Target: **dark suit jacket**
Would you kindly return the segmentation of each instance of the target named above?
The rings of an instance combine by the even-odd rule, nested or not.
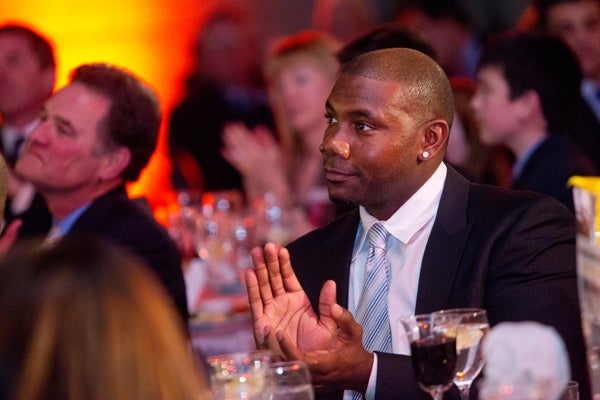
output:
[[[549,195],[559,200],[564,204],[574,213],[572,190],[567,184],[568,179],[574,175],[597,175],[597,169],[584,152],[567,136],[559,134],[554,134],[549,136],[536,148],[527,161],[520,175],[512,184],[512,188],[530,190]]]
[[[583,399],[589,399],[589,386],[581,326],[576,282],[574,224],[573,217],[566,208],[553,199],[531,192],[514,191],[471,183],[449,166],[448,172],[436,219],[424,253],[417,296],[416,313],[426,313],[441,309],[460,307],[481,307],[486,309],[491,326],[503,321],[531,320],[554,326],[564,339],[569,352],[573,378],[582,384]],[[360,219],[357,211],[352,211],[324,228],[312,232],[288,245],[294,269],[316,311],[320,288],[327,279],[337,281],[338,303],[347,308],[349,271],[355,237]],[[430,399],[417,385],[409,357],[400,355],[378,353],[378,362],[376,399]],[[341,392],[318,396],[318,398],[341,399]],[[455,390],[448,397],[459,398]]]
[[[94,200],[87,210],[77,219],[67,235],[93,235],[114,244],[121,246],[138,255],[149,265],[166,288],[186,326],[188,313],[185,286],[179,253],[175,245],[164,228],[158,224],[145,204],[128,198],[124,187],[120,187]]]

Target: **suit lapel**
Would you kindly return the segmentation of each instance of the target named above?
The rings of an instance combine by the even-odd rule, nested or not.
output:
[[[467,217],[470,183],[450,166],[448,171],[435,222],[426,247],[421,268],[415,313],[424,313],[446,308],[450,297],[452,288],[466,241],[472,228],[472,223],[468,223]]]
[[[348,298],[350,271],[349,265],[351,265],[354,245],[356,234],[360,220],[358,209],[352,211],[351,217],[346,219],[339,232],[338,251],[330,252],[333,269],[340,278],[337,288],[337,296],[339,304],[348,307]]]
[[[70,233],[81,233],[88,232],[92,229],[105,224],[110,216],[109,210],[116,203],[127,198],[126,190],[124,186],[120,186],[95,199],[85,211],[75,222],[69,232]]]

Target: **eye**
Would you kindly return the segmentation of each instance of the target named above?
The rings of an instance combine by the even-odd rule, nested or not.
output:
[[[327,120],[329,125],[336,124],[338,122],[336,118],[331,115],[327,113],[324,115]]]
[[[61,118],[56,117],[55,119],[54,117],[54,122],[57,132],[61,135],[72,137],[76,136],[76,132],[72,126],[68,121]]]
[[[370,131],[374,129],[371,125],[362,122],[359,122],[355,123],[355,128],[360,131],[364,131],[366,132]]]

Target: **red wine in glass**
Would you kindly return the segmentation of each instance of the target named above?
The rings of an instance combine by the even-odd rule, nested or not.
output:
[[[413,341],[411,345],[412,361],[417,380],[424,390],[429,391],[436,386],[449,387],[452,383],[454,376],[457,356],[456,349],[456,342],[455,338],[438,335],[440,336],[427,337]]]
[[[413,367],[417,381],[420,387],[431,395],[434,400],[441,400],[445,391],[452,385],[457,361],[456,338],[456,329],[460,321],[460,315],[451,313],[445,314],[432,313],[411,316],[401,320],[411,347],[411,356]]]

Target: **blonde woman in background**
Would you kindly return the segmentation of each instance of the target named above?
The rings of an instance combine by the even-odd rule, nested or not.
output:
[[[153,275],[137,258],[94,240],[65,238],[52,247],[25,247],[10,252],[0,265],[0,398],[19,400],[49,399],[126,400],[158,399],[165,400],[194,400],[209,398],[198,367],[195,363],[183,329],[169,297]]]
[[[268,192],[287,208],[301,208],[309,223],[307,229],[327,223],[334,215],[334,207],[328,197],[322,166],[322,157],[319,150],[327,124],[324,116],[326,99],[333,86],[339,66],[336,53],[341,47],[341,42],[326,33],[312,30],[283,37],[272,46],[265,62],[264,73],[277,128],[278,144],[264,128],[250,130],[241,124],[229,124],[223,132],[224,147],[223,156],[241,172],[249,202],[261,201]]]

